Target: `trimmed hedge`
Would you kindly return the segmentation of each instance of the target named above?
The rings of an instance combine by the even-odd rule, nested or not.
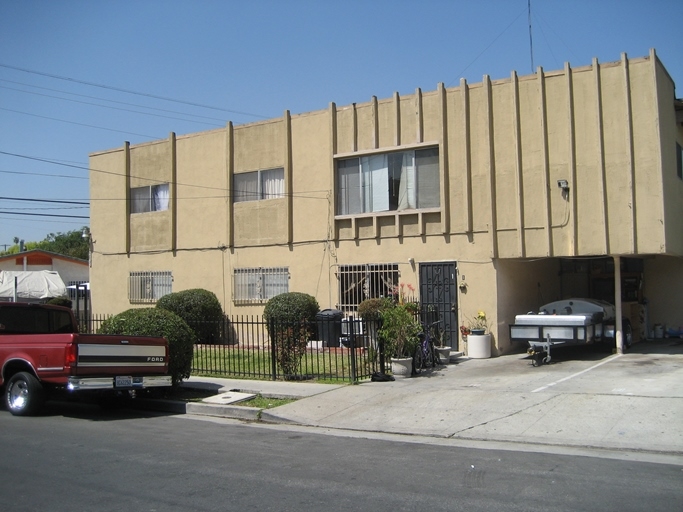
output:
[[[362,319],[370,321],[379,321],[381,318],[382,311],[394,306],[390,298],[372,298],[370,299],[366,299],[361,302],[358,307],[358,314]]]
[[[312,330],[319,307],[317,301],[313,296],[299,292],[289,292],[271,298],[267,303],[264,310],[264,315],[271,338],[275,345],[277,362],[286,379],[296,375],[308,342],[312,335]]]
[[[199,343],[217,343],[220,339],[220,322],[223,317],[222,307],[215,294],[205,289],[189,289],[178,292],[167,294],[157,301],[156,307],[175,313],[187,323],[196,333]]]
[[[267,303],[264,309],[264,316],[265,320],[275,319],[278,321],[288,321],[288,322],[305,320],[313,322],[320,309],[316,299],[312,296],[301,292],[291,292],[278,295],[270,299]]]
[[[193,347],[196,341],[196,335],[183,319],[169,311],[157,308],[144,308],[140,309],[129,309],[104,321],[98,331],[99,334],[111,334],[131,336],[142,336],[165,337],[169,343],[169,372],[172,377],[173,386],[177,386],[184,379],[189,377],[191,372],[193,353]]]
[[[63,297],[57,297],[49,299],[46,303],[46,304],[51,305],[61,306],[63,307],[72,308],[72,302],[70,299]]]

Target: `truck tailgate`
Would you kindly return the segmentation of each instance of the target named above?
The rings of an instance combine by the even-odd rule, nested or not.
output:
[[[167,346],[164,339],[148,337],[136,337],[92,335],[82,335],[77,338],[76,364],[72,369],[72,375],[102,374],[113,375],[124,373],[133,375],[140,374],[166,374],[168,365],[168,355]]]

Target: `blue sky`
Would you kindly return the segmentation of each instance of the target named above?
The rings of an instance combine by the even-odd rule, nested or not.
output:
[[[683,0],[531,0],[531,44],[527,0],[392,0],[313,1],[309,0],[116,0],[0,0],[0,198],[0,251],[16,237],[29,241],[43,240],[48,233],[67,232],[89,224],[87,218],[24,215],[41,214],[87,217],[89,200],[88,153],[156,139],[224,126],[227,121],[240,124],[281,116],[286,109],[294,114],[327,108],[332,100],[340,106],[400,94],[434,90],[440,81],[454,88],[462,76],[474,84],[486,74],[493,79],[508,78],[512,69],[524,76],[535,67],[541,66],[547,71],[561,69],[566,61],[575,67],[589,65],[595,56],[601,62],[619,61],[622,51],[630,57],[646,56],[653,47],[678,86],[677,97],[683,97]],[[72,202],[48,203],[16,199],[34,199]]]

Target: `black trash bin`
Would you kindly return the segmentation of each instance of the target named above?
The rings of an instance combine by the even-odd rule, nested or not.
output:
[[[343,312],[335,309],[324,309],[316,314],[316,319],[319,339],[323,342],[323,346],[330,347],[339,347],[342,330],[342,322]]]

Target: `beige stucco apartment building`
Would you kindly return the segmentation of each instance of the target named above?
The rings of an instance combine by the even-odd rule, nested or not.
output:
[[[472,84],[462,80],[458,86],[387,98],[296,115],[285,112],[281,118],[181,136],[94,153],[90,156],[93,308],[95,313],[114,314],[132,307],[152,305],[163,293],[201,287],[215,292],[228,315],[260,314],[267,298],[287,290],[315,295],[321,307],[353,312],[361,299],[389,294],[393,287],[413,288],[423,302],[432,304],[442,313],[452,345],[467,349],[458,338],[458,326],[485,310],[495,342],[494,354],[511,350],[508,327],[516,316],[556,299],[575,296],[611,299],[620,291],[623,316],[631,318],[637,337],[644,337],[656,322],[677,328],[683,324],[683,202],[683,103],[675,97],[674,83],[653,50],[647,56],[578,67],[505,78]]]

